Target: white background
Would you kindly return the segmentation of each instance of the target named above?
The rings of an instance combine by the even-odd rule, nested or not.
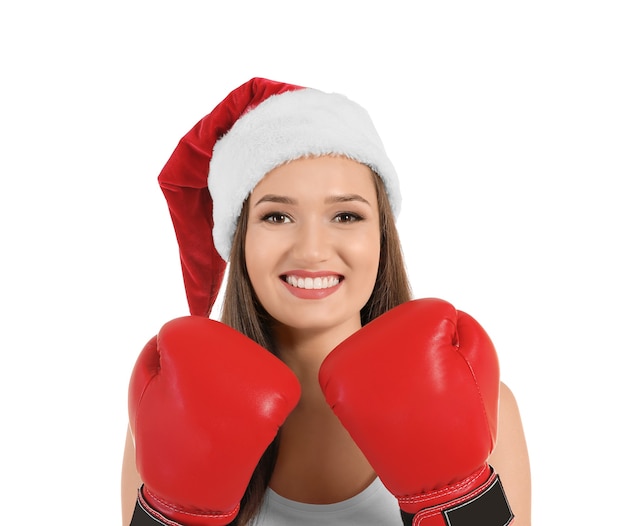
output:
[[[431,2],[318,0],[309,2],[177,2],[4,2],[0,10],[0,211],[1,217],[0,456],[2,523],[31,524],[48,517],[53,524],[120,524],[119,477],[126,423],[126,386],[137,353],[164,321],[187,313],[173,231],[155,178],[181,136],[232,89],[255,75],[347,94],[370,110],[403,181],[404,205],[399,222],[415,295],[444,297],[475,316],[488,329],[500,352],[503,379],[515,392],[525,424],[533,472],[534,524],[608,524],[624,493],[624,268],[626,144],[626,18],[620,1]]]

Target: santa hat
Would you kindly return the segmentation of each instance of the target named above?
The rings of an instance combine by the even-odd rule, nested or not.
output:
[[[168,204],[178,241],[185,288],[191,314],[208,315],[219,292],[237,223],[244,201],[264,175],[281,164],[306,156],[338,154],[365,164],[381,177],[387,191],[394,215],[398,214],[401,202],[398,178],[369,115],[362,107],[342,95],[254,77],[233,91],[183,137],[157,179]]]

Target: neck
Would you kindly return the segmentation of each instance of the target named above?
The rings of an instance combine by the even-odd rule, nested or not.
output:
[[[355,495],[369,485],[375,477],[373,470],[361,452],[325,401],[318,380],[319,367],[326,356],[341,342],[360,328],[360,320],[335,329],[326,331],[309,331],[279,330],[277,336],[281,358],[294,372],[301,382],[302,395],[299,403],[282,427],[278,457],[270,485],[278,494],[296,501],[321,504],[342,501]]]
[[[281,359],[298,374],[299,371],[313,370],[316,374],[324,358],[339,344],[361,328],[360,318],[353,318],[336,327],[316,329],[301,329],[283,326],[275,327],[274,336]]]

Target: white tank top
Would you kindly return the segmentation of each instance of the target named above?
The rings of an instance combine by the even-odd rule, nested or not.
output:
[[[398,502],[394,497],[385,487],[377,477],[373,483],[360,493],[350,499],[337,503],[320,505],[301,503],[284,498],[268,487],[259,514],[252,524],[256,526],[318,526],[322,525],[361,526],[402,526],[402,522]]]

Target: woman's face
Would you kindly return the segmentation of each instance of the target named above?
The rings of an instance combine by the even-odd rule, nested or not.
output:
[[[371,170],[362,164],[342,157],[324,156],[293,161],[272,170],[260,181],[251,194],[245,249],[247,270],[253,287],[263,307],[280,324],[294,329],[317,330],[345,326],[360,326],[360,310],[370,297],[376,279],[380,255],[380,230],[376,191]]]

